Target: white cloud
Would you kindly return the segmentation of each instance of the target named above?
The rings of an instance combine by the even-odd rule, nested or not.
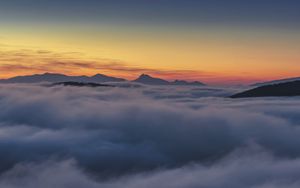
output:
[[[104,88],[43,87],[36,85],[0,85],[0,170],[2,174],[0,181],[0,187],[19,187],[18,180],[29,188],[38,187],[56,187],[77,187],[150,187],[184,187],[271,187],[295,187],[299,186],[300,128],[300,111],[299,98],[235,99],[223,98],[237,89],[225,89],[178,87]],[[249,158],[244,154],[231,154],[241,149],[251,154]],[[104,181],[99,182],[89,177],[86,172]],[[257,150],[250,149],[253,144],[263,149]],[[266,150],[268,154],[261,154],[261,150]],[[69,158],[78,163],[69,162]],[[111,182],[110,178],[118,178]],[[62,172],[56,174],[52,171]]]

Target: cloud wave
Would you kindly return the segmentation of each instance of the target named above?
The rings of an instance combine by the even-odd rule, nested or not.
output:
[[[67,187],[73,185],[78,187],[154,187],[208,187],[297,187],[300,168],[300,138],[300,103],[299,98],[244,99],[238,100],[223,98],[228,94],[234,92],[234,89],[185,87],[151,87],[146,86],[139,88],[104,88],[48,87],[33,85],[9,84],[0,86],[0,155],[0,186],[16,188],[23,184],[29,188],[38,187],[44,183],[43,187]]]

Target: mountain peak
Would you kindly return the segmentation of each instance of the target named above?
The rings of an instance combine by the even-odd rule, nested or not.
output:
[[[93,76],[91,77],[105,77],[105,75],[98,73]]]
[[[141,78],[155,78],[147,74],[142,74],[138,77]]]
[[[158,78],[153,77],[147,74],[142,74],[135,80],[133,81],[136,82],[137,82],[145,84],[154,85],[166,85],[171,84],[168,81]]]
[[[43,74],[41,75],[58,75],[58,73],[54,73],[46,72]],[[60,75],[61,75],[61,74],[60,73]]]

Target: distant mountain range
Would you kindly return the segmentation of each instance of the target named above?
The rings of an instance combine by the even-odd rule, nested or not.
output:
[[[192,82],[188,82],[183,80],[176,80],[172,82],[171,82],[158,78],[150,77],[152,76],[145,74],[143,74],[140,76],[135,80],[132,82],[136,82],[149,85],[190,85],[199,86],[203,86],[206,84],[196,81]]]
[[[291,78],[276,80],[265,82],[253,84],[252,86],[263,86],[267,85],[276,84],[295,81],[300,81],[300,77],[294,77],[296,78]]]
[[[7,79],[4,79],[0,80],[0,83],[38,83],[42,82],[59,83],[68,82],[89,83],[95,83],[116,82],[122,82],[127,81],[126,79],[107,76],[102,74],[97,74],[93,76],[69,76],[62,74],[47,73],[43,74],[39,74],[23,76],[19,76]],[[138,79],[131,81],[133,82],[150,85],[186,85],[201,86],[206,85],[198,81],[190,82],[182,80],[176,80],[172,82],[158,78],[151,77],[150,75],[142,74],[142,75],[137,78]]]
[[[69,76],[61,74],[46,73],[44,74],[39,74],[24,76],[19,76],[8,79],[4,79],[0,80],[0,83],[30,83],[49,82],[55,83],[58,82],[67,82],[71,81],[78,82],[93,82],[97,83],[112,82],[116,82],[125,81],[125,79],[112,77],[106,76],[107,75],[97,74],[95,75],[90,77],[86,76]]]
[[[279,83],[261,86],[253,89],[251,89],[234,95],[230,97],[232,98],[240,98],[259,97],[270,97],[289,96],[300,96],[300,80],[296,80],[298,81],[294,81]]]

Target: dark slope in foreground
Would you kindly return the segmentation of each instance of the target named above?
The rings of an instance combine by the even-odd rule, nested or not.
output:
[[[292,78],[289,78],[277,80],[274,80],[266,82],[257,83],[252,85],[252,86],[256,86],[256,87],[269,85],[273,84],[288,83],[286,82],[300,81],[300,77],[296,77]]]
[[[239,98],[258,97],[269,97],[288,96],[300,96],[300,81],[294,81],[290,82],[275,84],[258,87],[244,92],[236,94],[230,97],[231,98]]]

